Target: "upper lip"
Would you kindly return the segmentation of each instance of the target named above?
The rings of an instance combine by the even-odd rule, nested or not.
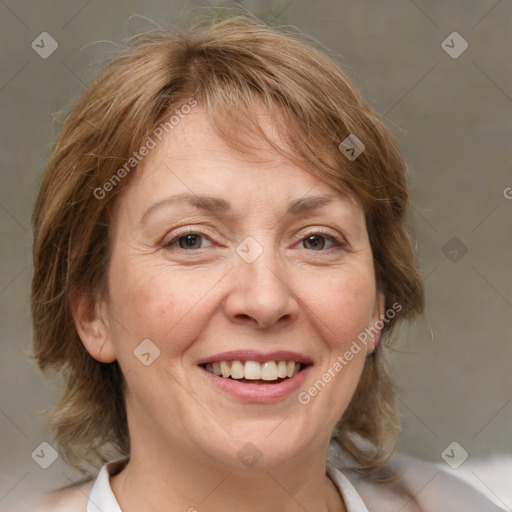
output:
[[[196,364],[200,365],[208,363],[223,361],[232,361],[236,360],[245,361],[254,361],[262,363],[269,361],[292,361],[310,365],[313,362],[311,358],[303,354],[291,351],[281,350],[282,351],[263,352],[247,349],[245,350],[237,350],[229,351],[205,357],[199,360]]]

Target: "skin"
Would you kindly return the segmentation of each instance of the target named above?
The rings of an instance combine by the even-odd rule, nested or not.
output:
[[[328,445],[333,428],[347,407],[361,375],[366,355],[375,348],[378,337],[361,350],[307,406],[298,401],[297,392],[273,403],[248,403],[222,392],[210,383],[196,364],[199,359],[229,350],[250,349],[259,351],[292,350],[311,357],[314,364],[301,390],[306,390],[343,354],[361,331],[374,324],[383,310],[383,299],[377,291],[371,249],[361,207],[262,143],[254,159],[227,146],[211,129],[199,105],[143,160],[131,182],[117,200],[111,232],[112,256],[108,272],[108,294],[91,305],[84,295],[73,298],[72,310],[82,342],[92,356],[103,363],[118,360],[126,380],[126,401],[132,450],[129,464],[110,481],[123,512],[171,511],[282,510],[344,511],[343,501],[325,472]],[[164,203],[144,215],[151,206],[166,198],[180,193],[205,194],[229,200],[233,212],[213,214],[183,203]],[[285,215],[288,200],[319,195],[333,196],[331,203],[297,216]],[[147,338],[160,349],[160,356],[147,367],[134,356],[135,348]],[[234,249],[249,235],[259,243],[264,252],[249,264]],[[253,467],[245,467],[236,454],[248,441],[256,447],[262,457]],[[178,234],[186,237],[186,232],[203,233],[189,249],[167,243]],[[308,239],[320,230],[343,241],[339,247],[326,238]],[[265,129],[278,138],[276,128],[266,120]]]

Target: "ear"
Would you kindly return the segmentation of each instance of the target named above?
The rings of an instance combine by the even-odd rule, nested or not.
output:
[[[75,325],[80,338],[85,348],[93,358],[103,363],[109,363],[115,361],[116,357],[111,337],[108,315],[103,304],[95,299],[90,293],[86,293],[82,291],[77,291],[71,294],[70,301],[70,306]]]
[[[372,329],[379,331],[372,337],[372,343],[369,343],[367,355],[369,355],[373,353],[377,347],[381,339],[381,330],[384,324],[383,319],[385,316],[385,297],[382,291],[377,291],[374,309],[372,316],[371,325]]]

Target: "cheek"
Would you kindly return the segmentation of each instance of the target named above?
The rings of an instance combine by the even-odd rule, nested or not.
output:
[[[136,345],[148,337],[161,348],[165,347],[166,352],[182,352],[187,345],[201,330],[208,318],[208,293],[220,280],[210,272],[189,272],[170,268],[166,264],[146,265],[138,265],[133,262],[119,262],[117,266],[113,265],[110,276],[112,316],[116,319],[117,328],[115,337],[122,341],[124,349],[127,331]]]
[[[331,346],[342,348],[353,340],[367,327],[371,324],[375,306],[376,290],[372,272],[356,272],[351,270],[329,275],[329,279],[324,279],[321,286],[315,288],[315,293],[313,297],[309,293],[312,305],[311,309],[318,321],[319,328],[325,333],[325,337]]]
[[[326,435],[330,434],[348,406],[360,379],[367,353],[366,345],[357,341],[359,336],[371,324],[375,306],[376,290],[372,272],[357,272],[352,269],[334,274],[323,282],[323,290],[317,291],[311,315],[317,329],[321,333],[323,357],[314,379],[298,396],[299,402],[307,407],[311,418],[316,418],[323,423]]]

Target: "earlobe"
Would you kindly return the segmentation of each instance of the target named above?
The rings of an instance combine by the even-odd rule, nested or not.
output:
[[[383,319],[385,315],[385,298],[384,294],[379,290],[376,297],[375,306],[372,318],[372,324],[373,330],[378,331],[373,337],[373,344],[369,347],[367,355],[372,355],[377,347],[381,339],[381,331],[384,325]]]
[[[76,329],[83,344],[86,349],[93,358],[104,363],[109,363],[115,361],[116,357],[111,338],[109,321],[105,309],[101,303],[96,300],[90,293],[80,292],[74,292],[70,299],[70,306]]]
[[[377,291],[376,308],[376,321],[380,319],[382,319],[385,314],[385,297],[383,293],[384,292],[379,291],[378,293]]]

